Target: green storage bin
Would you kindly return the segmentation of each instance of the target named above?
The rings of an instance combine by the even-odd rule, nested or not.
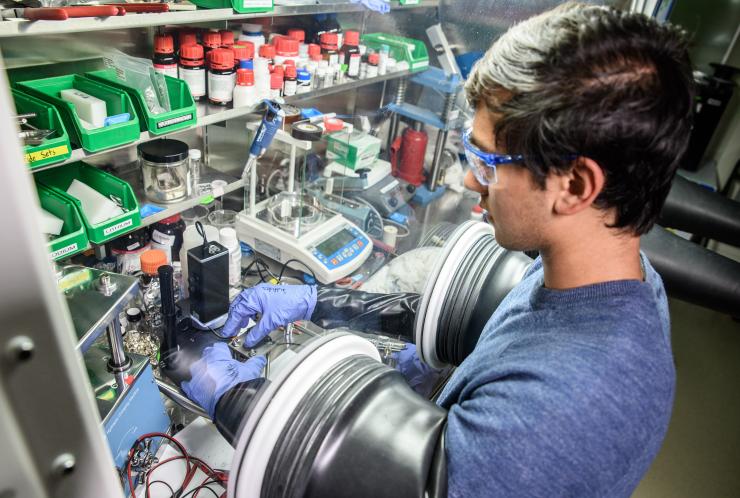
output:
[[[51,104],[56,107],[69,134],[72,143],[91,152],[96,152],[135,141],[140,137],[139,121],[131,100],[126,92],[79,75],[67,75],[56,77],[20,82],[17,85],[21,90]],[[108,116],[126,113],[131,114],[131,119],[127,122],[89,130],[82,127],[75,109],[74,105],[61,99],[60,91],[73,88],[94,96],[106,102]]]
[[[77,162],[62,167],[40,172],[35,175],[37,180],[45,186],[53,189],[73,202],[78,209],[86,229],[89,240],[96,244],[102,244],[140,226],[141,222],[138,203],[135,195],[129,184],[118,178],[99,169],[81,162]],[[124,214],[118,216],[97,225],[92,225],[85,215],[78,200],[70,196],[66,192],[74,179],[81,181],[105,196],[120,199]]]
[[[115,70],[110,69],[87,73],[86,76],[90,78],[125,91],[131,98],[139,117],[141,131],[148,131],[156,135],[160,135],[195,125],[197,118],[196,107],[188,86],[185,81],[165,75],[165,79],[168,91],[171,111],[155,115],[150,112],[142,94],[139,90],[128,86],[117,77]]]
[[[41,207],[45,210],[63,220],[64,223],[60,235],[48,242],[47,247],[53,261],[70,257],[89,248],[89,243],[84,225],[79,212],[75,204],[72,200],[56,191],[41,184],[37,184],[37,191]]]
[[[209,9],[230,8],[239,13],[248,13],[269,12],[273,11],[273,0],[191,0],[192,3],[199,7]]]
[[[426,46],[422,41],[410,38],[382,33],[371,33],[362,36],[362,40],[365,45],[378,53],[383,45],[387,45],[390,49],[390,55],[398,61],[406,61],[409,65],[410,71],[419,71],[428,68],[429,64],[429,58]]]
[[[52,129],[56,131],[40,145],[36,146],[24,146],[25,160],[31,169],[66,160],[71,156],[71,146],[68,134],[55,107],[45,102],[13,88],[12,92],[17,114],[36,113],[37,117],[29,120],[30,123],[40,129]]]

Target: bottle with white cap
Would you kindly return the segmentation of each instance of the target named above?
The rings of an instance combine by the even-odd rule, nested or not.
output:
[[[188,171],[190,184],[189,187],[189,195],[200,195],[198,191],[198,186],[200,182],[201,164],[202,152],[198,149],[188,149],[189,161],[189,169]]]
[[[229,283],[230,287],[238,287],[241,280],[241,248],[237,236],[236,230],[234,228],[227,227],[220,229],[220,243],[229,250]]]
[[[254,43],[254,53],[257,54],[261,45],[265,44],[265,38],[263,32],[263,28],[260,24],[244,23],[242,25],[242,31],[239,37],[239,41],[248,41]]]

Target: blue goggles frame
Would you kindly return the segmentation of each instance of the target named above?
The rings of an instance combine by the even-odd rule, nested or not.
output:
[[[524,155],[512,155],[492,153],[482,151],[470,142],[472,128],[467,128],[462,135],[463,146],[467,162],[477,181],[484,186],[497,183],[498,180],[496,170],[497,165],[522,162],[524,159]]]

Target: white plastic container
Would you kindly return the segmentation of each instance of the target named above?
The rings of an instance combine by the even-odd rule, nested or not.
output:
[[[238,240],[236,230],[233,228],[228,227],[220,229],[220,243],[229,250],[229,285],[232,287],[238,287],[241,281],[241,248]]]
[[[258,24],[244,23],[242,26],[242,31],[239,37],[239,41],[248,41],[254,43],[254,53],[257,54],[261,45],[265,44],[265,39],[262,26]]]
[[[237,84],[234,90],[233,97],[233,104],[234,108],[243,107],[252,107],[257,101],[257,91],[254,82],[254,72],[246,69],[239,69],[237,72]]]
[[[259,57],[254,59],[254,68],[255,86],[258,100],[268,99],[270,95],[270,80],[269,63],[267,59]]]

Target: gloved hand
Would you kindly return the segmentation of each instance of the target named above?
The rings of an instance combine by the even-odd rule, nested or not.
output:
[[[280,326],[284,326],[296,320],[309,320],[316,304],[316,287],[307,285],[276,285],[261,283],[240,293],[230,306],[229,315],[221,333],[229,338],[238,334],[239,330],[247,326],[250,318],[254,319],[258,313],[262,315],[259,321],[248,333],[244,343],[247,347],[253,347],[258,343],[271,331]]]
[[[396,368],[404,377],[411,388],[416,392],[425,396],[429,396],[434,385],[438,379],[440,374],[443,370],[435,369],[422,362],[417,353],[415,345],[408,343],[406,348],[398,352],[393,353],[392,357],[396,362]]]
[[[183,382],[181,386],[187,396],[206,410],[210,416],[214,417],[216,404],[223,394],[240,383],[259,378],[266,363],[266,358],[262,356],[254,356],[244,363],[233,359],[226,343],[220,342],[204,349],[202,357],[190,367],[191,380]]]
[[[390,6],[387,0],[351,0],[352,3],[361,3],[367,8],[374,11],[384,14],[390,11]]]

